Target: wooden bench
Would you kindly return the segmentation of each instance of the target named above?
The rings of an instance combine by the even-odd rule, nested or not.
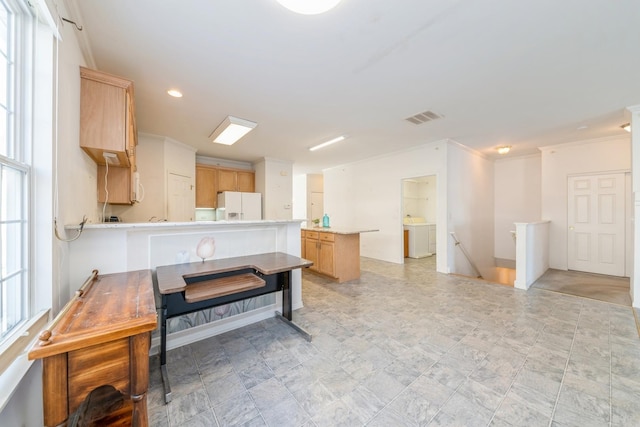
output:
[[[300,332],[307,340],[311,341],[311,335],[292,322],[291,271],[295,269],[309,267],[312,262],[302,258],[279,252],[269,253],[190,263],[160,266],[156,270],[158,288],[162,298],[161,311],[161,346],[160,351],[161,369],[165,392],[165,403],[171,402],[171,390],[166,365],[167,319],[194,312],[282,290],[282,313],[275,312],[276,316]]]

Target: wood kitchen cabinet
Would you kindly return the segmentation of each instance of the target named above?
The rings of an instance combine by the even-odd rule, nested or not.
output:
[[[246,171],[220,168],[218,171],[218,192],[226,191],[255,192],[255,173],[251,171]]]
[[[251,171],[223,168],[202,164],[196,164],[196,208],[217,208],[217,193],[224,191],[255,192],[255,173]]]
[[[80,105],[80,147],[98,164],[105,164],[104,152],[116,154],[117,161],[109,164],[120,167],[131,167],[131,158],[134,154],[137,143],[137,133],[135,120],[134,91],[132,81],[106,73],[86,68],[80,67],[81,86]]]
[[[217,170],[218,169],[203,165],[196,165],[196,208],[214,208],[217,206],[218,176]]]
[[[342,282],[357,279],[360,275],[359,242],[359,233],[354,233],[344,234],[325,231],[317,231],[305,230],[304,248],[305,258],[313,262],[314,266],[308,267],[312,270],[327,276],[337,279],[338,282]]]
[[[133,184],[135,171],[133,165],[127,168],[115,167],[109,166],[107,175],[107,169],[105,165],[98,165],[97,176],[98,202],[112,204],[128,205],[133,204],[136,198]],[[105,173],[106,177],[108,196],[105,190]]]
[[[136,200],[135,185],[137,132],[135,118],[133,83],[129,80],[96,70],[80,67],[81,87],[80,112],[80,147],[98,164],[97,177],[98,202],[114,204],[132,204]],[[104,153],[114,156],[109,162],[108,174],[106,178],[107,188],[105,192],[105,175],[107,171]]]

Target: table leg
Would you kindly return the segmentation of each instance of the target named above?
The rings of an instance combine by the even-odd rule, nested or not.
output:
[[[45,426],[58,426],[67,421],[69,415],[68,410],[68,397],[67,353],[62,353],[49,357],[43,358],[43,374],[42,381],[43,385],[44,423]]]
[[[172,399],[171,390],[168,374],[166,367],[166,350],[167,328],[167,295],[162,294],[161,319],[161,336],[160,359],[160,365],[165,397],[165,403],[169,403]]]
[[[131,389],[130,393],[133,404],[132,425],[137,426],[144,427],[148,426],[147,401],[147,396],[149,373],[149,363],[148,350],[150,346],[151,333],[143,333],[138,335],[130,337],[130,354],[131,364],[130,362]]]
[[[311,342],[313,336],[292,321],[292,306],[291,271],[286,271],[284,272],[278,273],[278,279],[280,282],[282,290],[282,308],[283,312],[282,314],[276,311],[276,317],[282,320],[297,331],[304,336],[307,341]]]

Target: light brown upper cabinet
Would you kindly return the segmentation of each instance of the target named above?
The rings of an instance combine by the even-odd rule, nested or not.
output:
[[[133,204],[136,198],[134,183],[135,182],[137,133],[135,118],[133,83],[129,80],[102,72],[80,67],[81,86],[80,113],[80,146],[98,165],[98,202],[116,204]],[[108,175],[104,153],[114,156],[109,161]],[[105,192],[105,178],[107,187]]]
[[[232,169],[218,168],[218,192],[228,191],[255,192],[255,173],[251,171],[237,170]]]
[[[223,168],[201,164],[196,164],[196,208],[217,208],[217,193],[224,191],[255,192],[255,173],[251,171]]]
[[[203,165],[196,165],[196,208],[215,208],[217,205],[217,190],[218,172],[215,168]]]
[[[217,191],[221,192],[224,191],[237,191],[237,173],[235,170],[219,169],[218,172],[218,187]]]
[[[80,146],[98,164],[105,164],[104,152],[111,153],[117,157],[117,161],[110,161],[110,166],[130,167],[137,143],[137,133],[135,121],[134,98],[133,83],[129,80],[102,72],[80,67],[81,87],[80,112]]]
[[[244,192],[255,192],[255,173],[253,172],[241,171],[237,171],[237,191]]]

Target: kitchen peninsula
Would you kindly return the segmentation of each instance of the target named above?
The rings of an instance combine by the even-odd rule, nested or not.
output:
[[[279,252],[300,257],[300,220],[257,220],[251,221],[154,222],[142,223],[110,223],[86,224],[79,238],[69,244],[69,284],[81,284],[93,269],[98,269],[103,274],[149,269],[154,272],[158,266],[179,264],[200,261],[198,247],[206,243],[213,251],[213,255],[199,253],[209,260]],[[168,326],[167,350],[274,316],[274,311],[282,311],[281,297],[271,294],[213,309],[206,313],[197,316],[193,313],[172,320]],[[301,292],[301,269],[291,271],[292,310],[303,307]],[[78,226],[66,226],[67,236],[72,237],[78,232]],[[152,353],[159,345],[159,337],[157,333],[152,342]],[[158,292],[156,306],[160,307]]]
[[[301,233],[301,256],[313,262],[313,264],[309,269],[334,279],[340,283],[360,278],[360,233],[378,231],[376,230],[362,230],[345,228],[323,227],[314,227],[312,228],[302,228]]]

